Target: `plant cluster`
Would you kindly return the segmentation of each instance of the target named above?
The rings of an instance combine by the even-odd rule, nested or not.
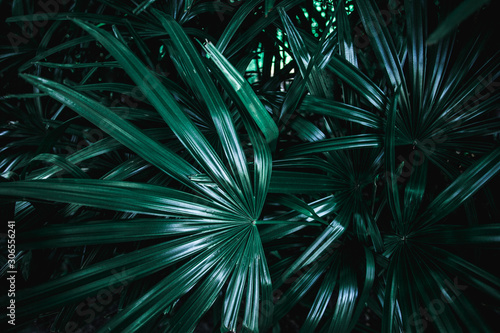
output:
[[[9,330],[71,332],[394,332],[492,332],[500,309],[500,278],[495,273],[500,240],[499,212],[495,190],[500,169],[499,56],[493,45],[498,35],[478,25],[495,6],[484,1],[325,1],[282,0],[210,1],[43,0],[35,2],[17,0],[0,2],[1,11],[11,14],[3,24],[1,65],[0,208],[3,220],[16,221],[16,325]],[[2,256],[2,275],[8,275],[8,259]],[[3,294],[0,299],[3,309],[10,301]],[[2,325],[9,319],[2,312]]]

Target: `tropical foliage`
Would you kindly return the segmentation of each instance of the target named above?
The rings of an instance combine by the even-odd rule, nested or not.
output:
[[[16,326],[10,330],[76,332],[88,329],[103,332],[269,332],[426,332],[493,332],[495,315],[500,314],[500,278],[494,274],[500,241],[496,192],[500,167],[498,78],[500,66],[498,51],[488,47],[498,36],[475,25],[494,7],[482,1],[403,1],[262,1],[44,1],[37,3],[17,0],[0,2],[1,8],[13,14],[5,22],[0,70],[4,93],[1,101],[0,204],[3,220],[16,220]],[[4,256],[2,274],[7,275],[8,263]],[[2,295],[0,302],[5,307],[10,300]]]

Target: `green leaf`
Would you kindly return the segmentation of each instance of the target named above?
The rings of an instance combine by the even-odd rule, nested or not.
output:
[[[382,143],[381,136],[377,134],[359,134],[355,135],[335,138],[326,139],[309,143],[300,144],[287,149],[282,152],[283,157],[289,158],[304,155],[316,153],[347,149],[374,148],[380,147]]]
[[[295,272],[303,267],[323,258],[326,256],[325,251],[328,249],[331,254],[333,244],[344,232],[348,224],[349,213],[341,212],[319,236],[315,238],[312,244],[304,251],[301,254],[294,262],[291,266],[287,268],[278,282],[276,287],[278,287],[288,279]]]
[[[70,203],[120,211],[141,213],[164,216],[176,216],[183,217],[187,216],[211,218],[242,219],[237,215],[226,211],[225,207],[201,197],[186,193],[181,191],[158,186],[140,183],[98,180],[90,179],[59,179],[57,180],[35,180],[0,183],[0,195],[22,198],[30,198]]]
[[[194,332],[194,331],[199,320],[218,298],[220,293],[236,264],[235,254],[233,249],[233,253],[228,253],[219,262],[207,276],[203,282],[198,286],[196,290],[178,310],[176,314],[172,319],[173,325],[169,326],[169,330],[176,332]],[[242,242],[238,242],[236,247],[240,247]],[[134,325],[136,330],[140,325]]]
[[[257,7],[263,0],[247,0],[242,3],[238,10],[234,15],[226,26],[223,32],[216,45],[216,48],[221,52],[219,53],[224,53],[225,50],[238,29],[241,27],[247,16],[251,13],[253,9]],[[266,4],[267,2],[270,0],[266,0]]]
[[[420,227],[430,225],[440,220],[455,210],[477,191],[494,176],[500,171],[500,148],[497,148],[476,162],[464,172],[450,185],[435,198],[418,220]]]
[[[300,106],[301,111],[319,114],[353,122],[372,128],[378,129],[382,129],[384,122],[382,118],[375,114],[366,110],[343,103],[334,101],[314,96],[306,96]]]
[[[122,119],[110,110],[99,103],[77,92],[70,88],[55,82],[45,79],[25,74],[21,74],[22,78],[49,94],[53,98],[64,104],[68,105],[75,111],[97,125],[109,134],[143,158],[174,178],[188,186],[192,186],[187,176],[200,173],[194,167],[160,144],[147,136],[136,127],[128,122]]]
[[[318,127],[308,120],[298,114],[290,125],[293,130],[297,132],[298,137],[303,140],[313,142],[324,140],[326,139],[326,135]],[[281,119],[282,122],[286,121],[286,119]],[[294,93],[292,90],[290,93]]]
[[[364,267],[365,269],[365,274],[363,288],[360,294],[357,299],[356,307],[348,331],[352,330],[359,319],[362,313],[366,307],[366,302],[370,296],[375,279],[375,275],[376,271],[374,255],[368,247],[364,247],[365,257],[366,262]]]
[[[114,331],[135,331],[139,330],[151,320],[155,318],[171,304],[196,286],[204,276],[213,270],[225,274],[220,270],[227,270],[227,263],[231,264],[231,260],[237,248],[238,243],[229,241],[234,237],[245,232],[249,225],[245,225],[223,233],[219,235],[218,240],[225,242],[225,246],[217,246],[207,247],[205,251],[190,260],[159,282],[122,311],[115,316],[100,329],[99,333]],[[225,281],[224,274],[219,282]],[[203,302],[200,306],[204,307]]]
[[[243,320],[243,327],[251,332],[255,332],[259,331],[259,327],[266,327],[271,321],[271,316],[274,306],[271,299],[272,289],[271,279],[264,254],[260,238],[256,227],[253,227],[251,236],[249,240],[251,246],[249,255],[250,259],[246,285],[246,299],[245,314]],[[262,311],[259,311],[259,305],[261,299]]]
[[[407,221],[402,220],[401,206],[400,204],[398,187],[397,182],[397,177],[398,177],[395,166],[395,135],[396,129],[395,122],[397,114],[397,105],[398,95],[394,95],[391,103],[387,121],[385,139],[385,151],[384,149],[385,157],[386,170],[387,192],[389,205],[394,219],[400,233],[405,233],[405,231],[399,229],[400,228],[406,228],[402,224]]]
[[[323,316],[329,303],[335,288],[337,280],[338,270],[338,261],[334,261],[326,273],[322,283],[311,307],[307,317],[300,331],[301,333],[305,333],[314,332]]]
[[[296,210],[301,213],[321,223],[328,225],[328,223],[318,216],[312,208],[308,204],[301,200],[296,197],[289,194],[282,194],[277,196],[271,196],[269,199],[274,202],[278,203],[292,209]]]
[[[423,153],[417,150],[414,156],[419,156],[410,167],[411,169],[411,175],[408,183],[405,189],[404,200],[403,221],[407,221],[409,223],[413,222],[419,210],[425,191],[427,178],[428,160]]]
[[[104,288],[119,286],[119,282],[126,287],[132,281],[154,273],[185,258],[198,253],[231,237],[238,228],[234,228],[228,232],[224,231],[212,234],[186,237],[145,248],[92,265],[86,268],[18,293],[16,297],[19,307],[16,313],[17,318],[25,318],[31,315],[53,309],[72,302],[78,301],[87,296],[95,295],[100,290]],[[2,305],[8,302],[7,295],[0,299]]]
[[[119,67],[119,66],[118,62],[114,61],[108,61],[110,62],[105,62],[83,63],[74,63],[64,64],[60,63],[42,62],[35,62],[34,64],[50,68],[56,68],[69,69],[95,67],[109,67],[113,68],[115,67]]]
[[[430,274],[432,275],[434,281],[440,288],[442,295],[441,297],[449,303],[454,313],[453,315],[447,308],[446,314],[448,315],[448,322],[456,322],[457,317],[466,325],[469,331],[480,330],[486,332],[491,332],[482,318],[478,311],[470,302],[465,295],[461,294],[457,287],[454,291],[449,286],[458,281],[456,279],[452,282],[445,274],[439,274],[438,270],[430,270]],[[458,325],[454,325],[458,328]]]
[[[335,11],[337,23],[339,39],[339,47],[340,55],[346,60],[355,66],[358,64],[356,52],[354,44],[352,38],[352,29],[351,29],[348,15],[346,11],[346,6],[344,6],[344,3],[339,1],[339,4]]]
[[[222,74],[218,77],[227,84],[225,85],[227,91],[233,92],[232,96],[236,97],[240,105],[240,109],[246,110],[255,122],[260,130],[264,135],[272,151],[274,152],[279,132],[277,126],[247,81],[232,65],[212,44],[209,43],[204,45],[207,51],[209,59],[214,63]],[[228,89],[230,87],[233,89]]]
[[[481,225],[469,227],[464,227],[448,225],[437,225],[417,231],[415,234],[416,239],[423,242],[431,244],[443,244],[466,245],[487,246],[496,244],[500,242],[500,224],[489,224],[487,225]]]
[[[488,0],[464,0],[443,20],[436,29],[427,39],[427,44],[430,45],[434,44],[449,34],[458,27],[458,25],[483,6],[490,2]]]
[[[133,14],[137,15],[144,11],[145,10],[157,0],[145,0],[141,3],[134,9]],[[188,2],[189,1],[186,1],[186,7]]]
[[[330,331],[336,330],[343,332],[347,331],[350,325],[355,308],[356,300],[358,295],[358,291],[356,275],[352,268],[348,263],[341,268],[339,275],[339,287],[337,300],[335,309],[329,328]]]
[[[398,291],[397,292],[398,282],[397,265],[398,255],[392,257],[387,272],[387,276],[384,300],[383,305],[382,329],[381,331],[385,333],[392,333],[396,322],[396,318],[395,311],[397,311],[396,307]]]
[[[212,44],[207,44],[205,48],[210,56],[211,61],[216,66],[213,71],[228,93],[236,103],[240,112],[241,119],[248,133],[254,154],[254,192],[255,198],[254,219],[257,219],[262,210],[270,184],[272,164],[271,151],[274,151],[278,135],[278,128],[260,101],[247,82],[229,62],[214,48]],[[261,136],[264,135],[265,139]]]
[[[249,270],[254,268],[252,264],[253,254],[252,256],[253,245],[250,240],[250,233],[247,234],[242,242],[242,255],[240,258],[241,261],[236,266],[233,274],[229,282],[224,300],[222,318],[222,322],[225,329],[235,331],[238,324],[238,316],[242,301],[247,278],[249,275]]]
[[[404,74],[393,40],[388,31],[387,27],[381,23],[381,12],[371,0],[360,0],[357,3],[361,19],[366,30],[371,31],[370,38],[374,43],[374,47],[373,48],[377,57],[382,64],[394,91],[402,86],[401,101],[404,111],[409,112],[410,108],[408,97],[408,93]]]
[[[275,1],[273,0],[265,0],[265,9],[264,11],[266,16],[267,16],[269,12],[273,9],[273,6]]]
[[[338,187],[343,188],[339,186],[339,182],[330,177],[314,173],[282,171],[273,170],[269,190],[270,193],[287,193],[291,194],[298,193],[326,193],[335,191]]]
[[[479,267],[460,257],[447,251],[435,247],[425,246],[425,249],[431,257],[436,259],[442,267],[446,267],[456,276],[458,276],[466,282],[472,285],[486,294],[497,299],[500,299],[500,278],[490,273]],[[458,290],[464,290],[463,286]]]
[[[75,165],[63,157],[57,155],[44,153],[38,155],[34,157],[31,161],[42,161],[54,164],[58,166],[77,178],[89,178],[88,175]]]
[[[291,275],[282,282],[292,285],[284,293],[280,293],[277,295],[278,299],[275,305],[275,309],[273,318],[273,322],[276,322],[286,315],[293,307],[296,304],[300,301],[319,279],[324,272],[331,259],[327,257],[325,257],[315,261],[311,266],[309,266],[304,268],[304,272],[300,272],[297,277]]]
[[[210,77],[206,67],[203,63],[201,57],[187,36],[179,25],[170,17],[154,9],[153,12],[160,21],[165,29],[169,34],[173,45],[172,50],[177,54],[181,55],[178,60],[178,69],[185,77],[187,82],[198,97],[199,100],[204,102],[209,111],[221,141],[226,156],[231,168],[231,170],[237,181],[238,186],[231,189],[240,199],[241,202],[250,216],[255,214],[252,209],[254,208],[254,196],[250,182],[246,159],[232,117],[223,101]],[[222,164],[219,167],[225,168]],[[229,177],[229,175],[224,175],[224,177]]]
[[[211,176],[217,184],[230,193],[239,192],[237,186],[219,157],[215,152],[213,148],[199,130],[180,108],[170,93],[162,84],[156,76],[150,72],[142,62],[125,46],[107,32],[84,23],[78,20],[74,20],[77,24],[89,33],[105,47],[122,66],[127,73],[141,90],[144,95],[151,103],[170,127],[179,139],[201,166],[203,166],[205,172]],[[234,204],[241,207],[241,201]]]
[[[207,231],[223,230],[233,226],[235,224],[215,219],[152,219],[138,218],[136,219],[83,222],[75,223],[50,225],[37,229],[24,232],[19,235],[19,247],[23,249],[67,247],[74,247],[84,245],[117,243],[162,238],[174,235],[179,236],[187,234],[200,233]]]
[[[191,7],[194,1],[195,0],[185,0],[184,3],[184,7],[185,5],[184,10],[186,11],[190,10]]]
[[[275,7],[268,15],[267,17],[262,17],[258,19],[256,23],[249,27],[246,27],[245,31],[234,40],[232,44],[227,47],[223,53],[228,58],[232,58],[236,53],[242,49],[268,26],[273,23],[273,21],[277,19],[279,15]],[[289,10],[302,2],[302,0],[285,0],[279,3],[279,7],[285,8],[285,11]],[[223,41],[229,41],[230,34]],[[235,21],[235,25],[242,22]],[[242,14],[246,12],[240,9]],[[239,15],[237,20],[240,20]]]
[[[367,99],[369,103],[379,110],[384,110],[386,104],[388,99],[383,91],[362,72],[352,64],[338,55],[334,55],[331,59],[327,67],[330,70],[343,81],[359,93],[362,97]]]
[[[427,25],[425,12],[427,12],[425,1],[418,0],[405,2],[405,11],[407,23],[407,45],[409,68],[409,79],[410,83],[408,88],[411,92],[411,103],[412,108],[411,117],[412,125],[418,128],[421,122],[422,105],[424,93],[426,68],[427,64],[427,49],[424,42],[425,34],[425,30]]]

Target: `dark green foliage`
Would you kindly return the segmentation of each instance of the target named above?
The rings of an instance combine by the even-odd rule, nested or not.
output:
[[[494,274],[500,241],[496,188],[500,169],[499,64],[495,30],[482,30],[475,22],[488,19],[495,6],[468,0],[457,6],[453,1],[265,1],[46,1],[15,1],[0,2],[0,9],[11,14],[4,24],[0,73],[2,77],[0,176],[0,209],[3,221],[15,220],[17,258],[16,327],[9,330],[77,332],[84,328],[101,332],[259,332],[495,332],[494,317],[500,315],[500,278]],[[1,307],[6,308],[10,298],[0,296]],[[9,270],[4,256],[2,274]],[[2,311],[2,324],[8,319]]]

